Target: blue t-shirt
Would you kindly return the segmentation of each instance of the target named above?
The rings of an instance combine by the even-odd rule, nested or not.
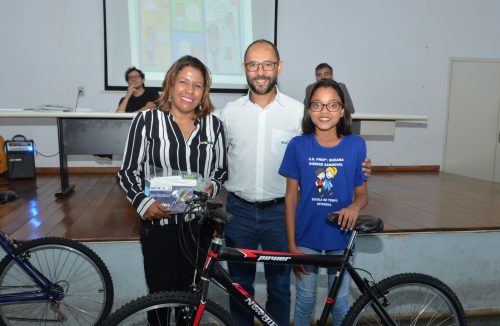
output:
[[[362,185],[366,178],[362,170],[362,163],[366,156],[366,144],[360,136],[352,135],[343,136],[339,144],[333,147],[323,147],[318,143],[314,134],[310,134],[294,137],[288,144],[279,172],[284,177],[295,179],[299,182],[300,199],[296,211],[296,245],[319,250],[340,250],[346,247],[351,232],[341,231],[337,225],[333,225],[325,221],[326,216],[331,212],[336,212],[352,203],[355,187]]]

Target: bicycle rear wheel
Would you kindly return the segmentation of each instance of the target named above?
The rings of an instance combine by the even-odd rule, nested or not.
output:
[[[110,274],[104,263],[92,250],[80,243],[69,239],[61,238],[41,238],[26,243],[15,249],[15,254],[30,262],[34,267],[53,283],[54,287],[61,295],[62,299],[56,302],[50,299],[35,301],[19,301],[0,304],[0,325],[94,325],[102,321],[110,312],[113,301],[113,286]],[[42,290],[39,286],[24,272],[10,256],[6,256],[0,263],[0,297],[4,298],[15,293]]]
[[[390,277],[383,280],[375,286],[379,292],[386,295],[378,300],[384,305],[385,309],[393,319],[398,326],[407,325],[417,326],[422,325],[431,326],[435,325],[446,326],[457,325],[464,326],[465,322],[464,312],[461,303],[451,289],[441,281],[435,278],[424,274],[409,273],[407,274],[398,274]],[[367,295],[363,295],[354,303],[343,321],[343,326],[352,325],[384,325],[375,313],[371,306],[373,302]],[[384,298],[387,299],[384,303]]]
[[[104,321],[103,326],[130,325],[191,325],[197,310],[197,300],[194,293],[182,292],[159,292],[141,297],[128,303],[113,313]],[[199,325],[236,325],[236,322],[229,313],[217,304],[208,299]]]

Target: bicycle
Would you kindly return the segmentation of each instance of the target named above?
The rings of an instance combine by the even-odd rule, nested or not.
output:
[[[106,266],[94,251],[79,242],[64,238],[49,237],[32,240],[21,244],[14,240],[9,240],[6,234],[0,231],[0,245],[4,250],[6,255],[0,263],[0,325],[93,325],[101,323],[110,313],[113,302],[113,286],[110,274]]]
[[[207,298],[209,285],[212,281],[253,313],[256,318],[266,325],[277,325],[273,319],[255,299],[238,284],[233,282],[218,261],[228,261],[252,263],[302,265],[313,265],[321,267],[334,267],[339,269],[329,291],[318,325],[325,325],[346,271],[350,275],[354,283],[361,293],[348,312],[343,322],[343,326],[352,325],[466,325],[463,308],[457,297],[450,288],[441,281],[431,276],[414,273],[396,274],[376,283],[360,276],[356,268],[351,265],[349,259],[353,254],[353,248],[356,237],[359,233],[373,233],[382,231],[383,223],[380,219],[367,216],[360,216],[352,233],[347,247],[342,255],[334,256],[299,254],[293,254],[286,252],[273,252],[225,247],[223,243],[224,226],[232,217],[221,209],[222,205],[209,202],[205,194],[195,193],[199,197],[191,202],[191,209],[188,213],[194,212],[200,219],[200,223],[206,220],[213,221],[214,233],[199,280],[194,285],[190,292],[161,292],[144,296],[128,303],[116,311],[105,320],[104,325],[108,326],[121,325],[139,325],[148,324],[146,314],[160,308],[176,308],[173,322],[185,325],[211,325],[215,324],[236,325],[234,318],[218,304]],[[333,224],[338,215],[332,214],[326,218]],[[158,325],[163,325],[162,321],[158,320]]]

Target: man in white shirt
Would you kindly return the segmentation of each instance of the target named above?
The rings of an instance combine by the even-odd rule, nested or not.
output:
[[[282,66],[277,48],[270,42],[263,39],[254,42],[247,48],[244,59],[244,67],[248,84],[250,88],[249,94],[227,104],[220,114],[220,118],[225,124],[228,148],[229,180],[224,184],[228,192],[227,203],[227,211],[235,216],[235,222],[226,226],[226,240],[228,246],[250,249],[257,249],[260,243],[263,250],[278,251],[288,251],[285,229],[284,209],[285,179],[277,173],[288,142],[293,136],[300,134],[303,111],[303,104],[279,92],[276,85],[277,77],[281,72]],[[264,265],[267,284],[267,298],[266,309],[280,325],[288,325],[290,312],[290,267],[283,265]],[[254,295],[255,264],[229,263],[229,271],[234,281],[240,284],[245,290]],[[239,326],[253,325],[253,316],[245,310],[236,302],[230,301],[231,314],[237,319]]]

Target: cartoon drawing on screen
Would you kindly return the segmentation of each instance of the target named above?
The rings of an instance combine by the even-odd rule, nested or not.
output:
[[[330,197],[333,193],[333,179],[337,173],[337,168],[335,167],[328,167],[326,170],[325,178],[323,188],[324,188],[324,192],[328,194]]]
[[[225,19],[225,23],[223,27],[222,28],[222,37],[223,43],[225,50],[225,59],[229,61],[231,61],[233,57],[234,35],[234,28],[233,21],[234,23],[233,14],[229,11],[226,15]]]
[[[184,30],[185,18],[186,12],[185,7],[183,3],[177,3],[176,6],[176,19],[175,17],[176,23],[176,29],[179,30]]]
[[[154,51],[154,42],[155,32],[153,26],[147,26],[146,30],[145,31],[145,35],[146,43],[145,41],[146,57],[146,64],[153,65],[155,64]]]
[[[145,0],[145,1],[141,1],[141,2],[139,5],[141,10],[144,11],[153,11],[151,12],[159,11],[159,9],[154,0]]]
[[[190,1],[187,5],[186,10],[186,14],[187,20],[191,23],[198,23],[202,22],[202,16],[201,9],[199,5],[196,1]],[[193,27],[192,25],[190,29],[194,28]]]
[[[325,170],[324,168],[320,168],[316,170],[316,177],[315,184],[318,191],[320,197],[323,197],[324,193],[323,188],[325,176]]]
[[[207,29],[207,39],[208,47],[210,54],[212,62],[212,66],[214,71],[219,71],[219,49],[220,45],[219,34],[219,29],[217,25],[215,24],[210,24]]]

